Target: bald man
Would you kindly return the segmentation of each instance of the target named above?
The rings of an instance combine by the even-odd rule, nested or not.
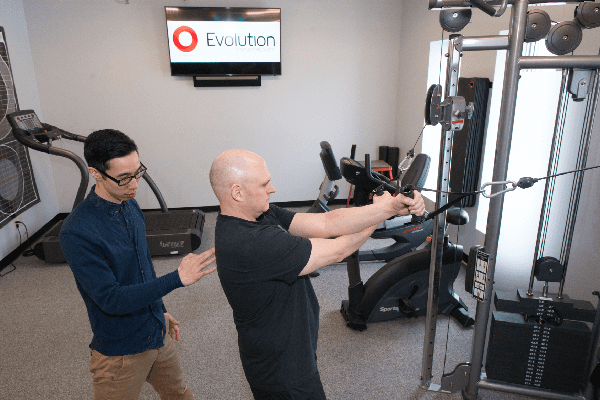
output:
[[[373,204],[359,208],[341,209],[322,214],[296,213],[269,204],[270,195],[275,192],[265,161],[259,155],[243,150],[227,150],[214,160],[210,173],[210,181],[221,208],[217,220],[215,238],[217,269],[221,284],[232,309],[237,331],[241,361],[255,400],[269,399],[320,400],[326,398],[317,369],[316,356],[319,314],[319,304],[307,274],[332,263],[339,262],[359,249],[381,222],[398,214],[424,214],[425,208],[421,196],[415,191],[413,199],[402,196],[392,197],[388,193],[375,197]]]

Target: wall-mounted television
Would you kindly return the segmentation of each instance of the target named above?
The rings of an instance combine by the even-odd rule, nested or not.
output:
[[[281,9],[277,8],[203,7],[170,7],[165,7],[170,59],[171,75],[204,76],[259,75],[281,75],[281,31],[280,27]]]

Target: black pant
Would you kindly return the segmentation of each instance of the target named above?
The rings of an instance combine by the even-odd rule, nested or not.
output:
[[[326,398],[320,378],[319,372],[317,371],[310,380],[300,386],[287,391],[275,392],[271,392],[258,389],[251,386],[251,389],[255,400],[326,400]]]

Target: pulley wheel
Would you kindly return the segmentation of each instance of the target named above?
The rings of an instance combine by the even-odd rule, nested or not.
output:
[[[453,9],[441,10],[439,16],[439,21],[441,26],[445,31],[450,32],[459,32],[471,21],[472,11],[469,7],[465,9]]]
[[[582,39],[582,29],[575,21],[566,21],[561,23],[560,23],[551,28],[546,39],[546,48],[552,53],[556,55],[563,55],[574,51],[579,45]]]
[[[525,36],[525,42],[535,42],[545,37],[549,32],[551,28],[551,20],[549,16],[545,11],[541,10],[532,10],[528,12],[526,31]]]
[[[583,27],[588,28],[595,28],[600,26],[600,3],[587,1],[578,5],[575,11],[575,15],[576,19]]]
[[[442,92],[442,88],[440,84],[435,84],[430,86],[428,90],[426,101],[425,114],[425,121],[427,125],[432,125],[434,126],[438,124],[442,117],[441,112],[442,111],[440,107]]]
[[[538,259],[535,263],[534,271],[534,275],[539,281],[548,282],[561,282],[563,277],[564,267],[557,258],[546,256]]]

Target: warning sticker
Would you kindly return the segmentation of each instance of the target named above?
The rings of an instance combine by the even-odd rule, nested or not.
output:
[[[480,301],[485,301],[486,295],[486,285],[488,266],[489,259],[489,255],[479,250],[478,249],[477,254],[476,268],[475,270],[473,286],[473,297]]]

